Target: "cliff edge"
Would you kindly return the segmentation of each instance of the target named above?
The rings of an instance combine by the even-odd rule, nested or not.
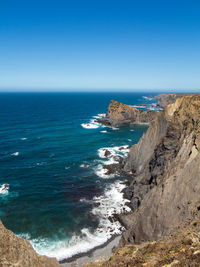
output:
[[[28,267],[32,266],[35,267],[58,267],[60,266],[58,262],[55,258],[50,258],[45,256],[41,256],[35,252],[30,243],[30,242],[22,238],[17,237],[14,233],[4,227],[1,221],[0,222],[0,266],[6,267],[17,266],[24,267]]]

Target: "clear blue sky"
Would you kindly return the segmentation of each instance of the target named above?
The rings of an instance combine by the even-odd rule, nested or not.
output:
[[[0,0],[0,90],[52,90],[56,89],[63,90],[110,90],[153,89],[157,90],[164,89],[195,89],[200,89],[200,1],[188,0],[161,0],[157,1],[151,0],[56,0],[12,0]]]

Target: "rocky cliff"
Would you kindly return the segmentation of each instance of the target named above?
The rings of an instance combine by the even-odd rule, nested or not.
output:
[[[172,93],[174,94],[160,94],[156,96],[155,97],[155,98],[158,102],[158,106],[164,109],[166,106],[175,102],[177,98],[183,96],[180,94],[176,94]]]
[[[120,126],[124,126],[132,124],[145,123],[150,123],[155,117],[157,112],[149,110],[150,111],[145,111],[134,108],[129,105],[124,104],[117,101],[112,100],[109,105],[107,113],[105,118],[97,119],[98,122],[103,124],[107,126],[113,126],[111,127]]]
[[[6,229],[3,225],[1,221],[0,222],[0,266],[5,267],[19,266],[20,267],[55,267],[60,266],[56,259],[54,258],[49,258],[45,256],[41,256],[35,252],[30,243],[26,240],[18,237],[12,232]]]
[[[132,173],[132,181],[129,187],[125,191],[126,195],[131,201],[133,213],[127,216],[126,221],[127,232],[124,235],[124,242],[134,242],[138,243],[143,241],[155,239],[161,236],[168,234],[170,230],[176,227],[190,215],[191,211],[200,200],[200,155],[199,151],[200,147],[200,96],[195,95],[191,96],[186,96],[177,99],[175,103],[167,106],[166,110],[161,112],[151,125],[147,132],[137,144],[131,150],[124,166],[125,170]]]
[[[200,95],[185,95],[176,99],[175,103],[168,105],[164,111],[158,113],[146,132],[137,144],[131,147],[129,154],[121,166],[123,172],[126,173],[129,180],[129,185],[124,191],[125,197],[129,199],[132,212],[118,216],[119,221],[124,225],[126,229],[120,243],[121,249],[116,252],[113,258],[108,262],[100,263],[99,266],[200,266],[200,260],[200,152]],[[186,223],[188,228],[184,228]],[[88,266],[97,266],[92,264]]]
[[[169,94],[170,93],[166,94],[160,94],[156,96],[155,95],[155,99],[159,102],[157,103],[159,107],[164,108],[162,109],[166,108],[166,106],[175,102],[177,98],[184,97],[182,96],[195,95],[199,95],[197,94],[193,94],[189,93],[191,94],[185,93],[175,93]]]

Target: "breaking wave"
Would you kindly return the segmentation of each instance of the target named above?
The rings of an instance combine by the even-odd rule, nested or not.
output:
[[[129,212],[130,208],[126,205],[129,201],[124,199],[122,191],[124,188],[126,186],[119,181],[115,181],[113,184],[108,186],[105,190],[104,194],[94,198],[90,201],[94,204],[93,208],[90,213],[99,218],[99,224],[96,230],[92,230],[88,228],[84,228],[81,230],[81,234],[74,234],[71,239],[62,240],[52,239],[45,238],[37,239],[31,239],[28,234],[23,234],[19,236],[29,239],[34,248],[39,254],[57,258],[58,260],[62,260],[73,256],[74,255],[88,251],[107,242],[113,235],[117,235],[121,234],[124,229],[118,221],[113,218],[113,214],[118,214],[124,212]],[[88,202],[88,199],[80,199],[81,202]]]

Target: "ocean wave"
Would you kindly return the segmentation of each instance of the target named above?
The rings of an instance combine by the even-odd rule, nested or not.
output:
[[[107,133],[107,131],[105,130],[99,132],[103,133]]]
[[[22,138],[19,140],[27,140],[27,138]]]
[[[126,186],[119,181],[115,181],[112,185],[108,186],[103,195],[93,198],[94,207],[91,212],[95,216],[99,217],[99,224],[96,230],[93,231],[87,228],[82,228],[80,235],[74,234],[71,239],[59,240],[56,237],[51,239],[47,238],[35,239],[31,239],[29,235],[25,233],[19,236],[25,238],[29,240],[34,248],[39,254],[44,255],[51,257],[55,257],[59,260],[66,259],[80,253],[83,253],[103,244],[109,240],[113,235],[117,235],[121,234],[124,229],[118,221],[111,219],[114,213],[129,212],[130,208],[125,204],[130,201],[124,199],[122,191],[124,188]]]
[[[95,174],[101,178],[106,179],[114,178],[116,175],[117,174],[109,174],[108,176],[107,171],[108,170],[104,168],[102,164],[99,164],[95,169]],[[109,164],[116,163],[113,161],[112,163],[110,160]]]
[[[65,166],[65,170],[69,169],[71,167],[69,166]]]
[[[87,123],[82,123],[81,126],[86,129],[96,129],[100,127],[106,127],[96,122],[96,119],[100,118],[105,117],[106,114],[102,113],[103,114],[100,114],[93,116],[93,119],[89,119],[91,120]]]
[[[125,146],[106,147],[98,149],[98,157],[104,160],[95,168],[95,174],[101,178],[106,179],[112,178],[116,176],[116,174],[112,174],[108,175],[107,173],[107,169],[104,168],[103,165],[108,165],[113,164],[119,162],[115,159],[118,157],[123,157],[127,156],[129,151],[129,146],[127,145],[123,145]],[[107,152],[107,156],[106,154]]]
[[[158,111],[162,111],[163,109],[157,106],[157,103],[153,103],[150,105],[148,105],[147,109],[149,110]]]
[[[149,101],[153,100],[153,97],[149,96],[142,96],[142,98],[146,99],[144,100],[149,100]]]
[[[91,123],[82,123],[81,126],[86,129],[94,129],[99,128],[99,125]]]
[[[146,104],[145,106],[141,105],[133,105],[130,107],[137,108],[146,109],[147,108]]]
[[[37,162],[36,165],[38,166],[42,166],[47,164],[47,162]]]
[[[19,155],[19,152],[15,152],[10,155],[17,156]]]
[[[7,189],[2,190],[0,187],[0,194],[3,195],[8,195],[9,194],[9,190]]]
[[[115,156],[127,156],[129,151],[129,147],[128,145],[124,145],[124,146],[106,147],[105,147],[98,149],[98,156],[101,158],[109,158]],[[106,157],[105,153],[107,150],[110,154],[110,155]]]

